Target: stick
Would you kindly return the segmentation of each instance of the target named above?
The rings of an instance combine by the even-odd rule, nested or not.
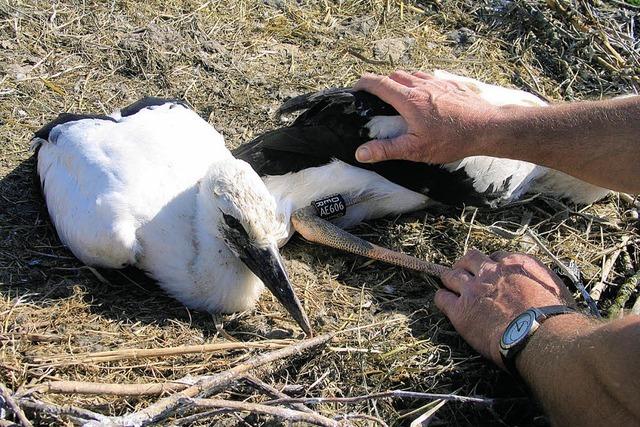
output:
[[[154,423],[173,411],[180,406],[182,399],[194,397],[198,395],[208,396],[219,388],[237,380],[245,373],[256,368],[283,358],[298,354],[307,349],[321,345],[329,341],[334,337],[336,333],[330,333],[313,338],[301,341],[284,348],[253,357],[241,364],[228,370],[218,373],[198,382],[192,386],[167,398],[162,399],[142,410],[124,416],[111,418],[111,425],[135,425],[139,427]],[[100,425],[92,423],[87,425]]]
[[[612,319],[619,318],[623,310],[626,303],[629,299],[637,287],[640,282],[640,269],[634,273],[634,274],[627,278],[623,284],[621,285],[615,300],[611,307],[609,308],[608,313],[608,317]]]
[[[444,400],[433,401],[435,405],[426,411],[418,417],[411,422],[410,427],[420,427],[429,424],[433,417],[441,407],[448,403]]]
[[[155,383],[125,384],[111,383],[102,383],[78,381],[52,381],[36,387],[28,391],[28,393],[35,391],[48,393],[67,394],[113,395],[124,396],[133,396],[156,395],[180,391],[189,387],[194,382],[181,384],[179,380],[175,382]]]
[[[23,427],[33,427],[32,423],[28,420],[25,414],[17,403],[14,399],[10,390],[2,383],[0,383],[0,396],[7,404],[15,415],[18,420]]]
[[[618,193],[621,200],[622,200],[631,205],[635,207],[640,208],[640,203],[637,199],[637,197],[632,196],[626,193]]]
[[[278,398],[288,398],[290,397],[276,388],[253,376],[249,375],[245,377],[245,381],[255,387],[260,389],[264,391],[273,397]],[[294,403],[290,405],[293,409],[304,412],[313,413],[311,412],[315,412],[303,404],[298,403]]]
[[[34,358],[33,362],[49,362],[53,363],[58,362],[66,362],[70,364],[78,364],[125,360],[128,359],[140,359],[154,357],[166,357],[189,354],[200,353],[209,353],[219,351],[242,349],[275,349],[285,347],[287,343],[275,341],[265,341],[261,342],[251,342],[247,343],[237,342],[211,343],[212,344],[180,346],[176,347],[144,349],[129,349],[89,353],[82,355],[57,355],[45,357]]]
[[[373,422],[378,424],[384,427],[388,427],[388,425],[381,419],[377,417],[371,415],[356,413],[350,413],[348,414],[338,415],[333,418],[335,419],[346,420],[361,419]]]
[[[84,421],[97,421],[99,425],[105,425],[105,423],[109,423],[109,417],[81,408],[70,405],[59,406],[51,403],[47,403],[28,397],[30,398],[20,398],[18,401],[22,407],[28,408],[34,411],[41,412],[56,416],[65,415],[82,419]]]
[[[284,408],[276,407],[248,402],[242,402],[219,399],[204,399],[182,398],[188,406],[194,406],[200,408],[227,408],[239,411],[272,415],[293,422],[304,422],[324,427],[338,427],[340,424],[336,421],[315,413],[310,413]]]
[[[605,283],[609,275],[611,270],[620,254],[622,250],[627,244],[631,236],[623,236],[621,240],[620,245],[617,245],[617,248],[609,258],[605,260],[604,264],[602,269],[601,280],[593,286],[591,290],[590,295],[596,302],[599,301],[602,293],[605,289],[607,285]]]
[[[322,397],[300,398],[276,399],[265,402],[265,404],[275,404],[298,403],[312,404],[329,403],[337,403],[350,404],[357,403],[361,401],[391,397],[396,398],[430,399],[432,400],[441,399],[445,401],[454,401],[464,403],[471,403],[491,406],[495,403],[495,399],[480,397],[472,397],[449,394],[425,393],[400,390],[391,390],[382,392],[374,393],[367,395],[348,397]]]

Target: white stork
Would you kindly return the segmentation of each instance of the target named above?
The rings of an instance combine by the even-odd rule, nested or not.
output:
[[[180,101],[146,98],[109,116],[96,116],[63,114],[36,133],[33,142],[38,155],[37,168],[49,214],[61,240],[80,260],[89,265],[118,269],[131,264],[155,279],[164,290],[189,307],[212,312],[233,312],[251,308],[259,296],[264,284],[286,308],[306,333],[311,334],[309,322],[294,292],[282,263],[277,244],[287,232],[281,219],[276,216],[276,202],[260,178],[245,161],[235,159],[225,147],[223,138],[216,130]]]
[[[542,193],[578,203],[591,203],[605,196],[609,190],[592,185],[558,171],[521,161],[481,156],[469,157],[443,166],[407,161],[389,161],[372,164],[363,164],[356,161],[354,152],[363,143],[371,139],[393,138],[406,132],[407,124],[396,110],[372,94],[346,89],[330,89],[320,92],[298,96],[284,103],[278,112],[283,113],[304,110],[291,125],[265,133],[233,151],[236,157],[246,160],[263,179],[278,204],[279,212],[287,219],[296,211],[325,196],[339,193],[354,204],[346,210],[345,215],[334,220],[337,225],[345,228],[363,220],[417,210],[426,206],[430,200],[451,205],[464,205],[495,207],[506,205],[517,200],[527,193]],[[462,83],[471,88],[490,104],[498,105],[545,106],[545,102],[527,92],[486,84],[476,80],[436,70],[435,77]],[[294,233],[290,226],[287,237]]]

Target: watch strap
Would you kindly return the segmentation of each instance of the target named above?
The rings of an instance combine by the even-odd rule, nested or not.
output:
[[[576,313],[579,312],[575,309],[566,305],[550,305],[552,306],[547,306],[536,308],[534,308],[545,316],[543,319],[535,319],[539,322],[549,317],[564,314]]]
[[[538,324],[542,324],[548,318],[559,315],[577,313],[579,312],[575,309],[566,305],[550,305],[552,306],[532,307],[516,316],[509,324],[503,334],[507,332],[511,323],[528,311],[531,311],[535,313],[535,319]],[[537,329],[528,334],[524,339],[523,344],[513,348],[508,349],[506,352],[500,351],[503,362],[508,371],[516,378],[521,378],[515,364],[517,355],[523,350],[530,338],[537,330]]]

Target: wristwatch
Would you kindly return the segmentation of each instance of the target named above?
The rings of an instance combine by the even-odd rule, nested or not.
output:
[[[514,376],[520,377],[515,365],[516,356],[520,353],[530,338],[545,320],[551,317],[563,314],[577,313],[577,310],[565,305],[555,305],[536,308],[533,307],[525,311],[509,323],[502,336],[500,342],[500,351],[504,364],[507,368]]]

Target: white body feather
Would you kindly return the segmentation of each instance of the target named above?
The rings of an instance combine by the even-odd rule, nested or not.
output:
[[[345,216],[336,219],[332,221],[341,228],[347,228],[366,220],[379,218],[392,214],[398,214],[418,210],[425,207],[429,199],[424,195],[417,193],[391,182],[374,172],[359,168],[340,161],[335,160],[327,165],[305,169],[301,171],[278,176],[268,176],[263,179],[269,190],[275,197],[278,208],[278,214],[283,219],[286,231],[279,243],[280,247],[295,233],[290,224],[290,217],[295,210],[310,205],[312,201],[334,194],[348,195],[352,197],[357,197],[364,194],[371,197],[366,201],[347,208]]]
[[[113,115],[117,122],[95,119],[85,119],[55,126],[50,133],[48,141],[41,141],[38,157],[38,168],[49,213],[62,241],[85,264],[115,268],[131,265],[139,267],[157,280],[166,291],[189,307],[211,311],[236,311],[251,308],[262,289],[262,283],[226,246],[215,228],[219,213],[211,194],[225,190],[215,187],[225,183],[236,196],[243,197],[242,191],[232,188],[238,174],[258,190],[246,194],[252,197],[258,192],[269,210],[275,211],[275,204],[260,179],[246,163],[235,159],[225,147],[222,136],[194,112],[177,104],[166,104],[144,109],[133,115],[121,118],[118,112]]]

